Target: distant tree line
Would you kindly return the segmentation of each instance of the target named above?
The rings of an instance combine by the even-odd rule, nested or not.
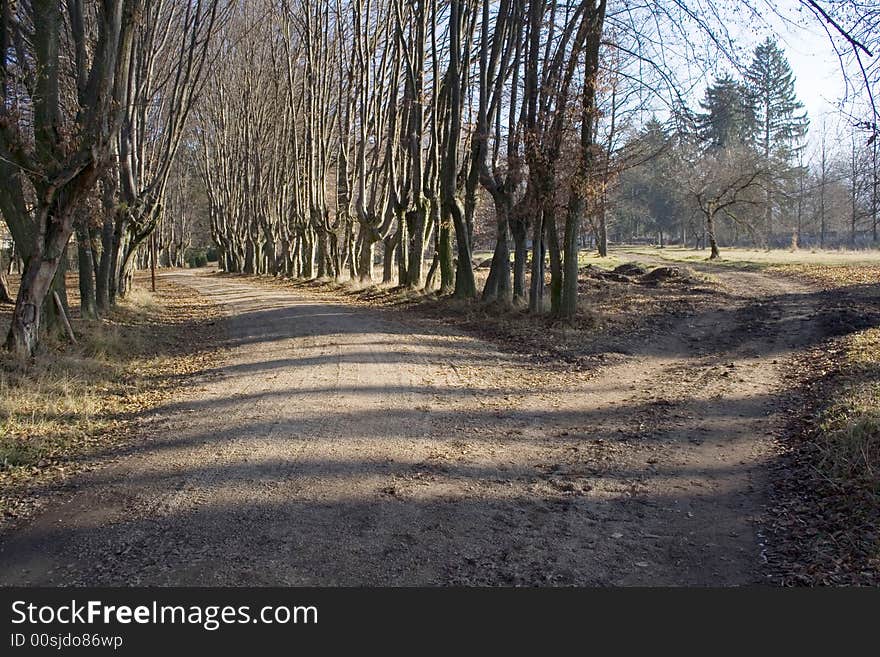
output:
[[[642,162],[621,172],[613,194],[610,233],[616,241],[648,241],[662,246],[669,242],[708,248],[717,256],[718,244],[764,247],[864,247],[877,245],[877,136],[869,121],[843,121],[845,140],[831,146],[827,124],[816,127],[815,152],[807,154],[808,118],[795,93],[793,74],[782,50],[769,38],[754,50],[752,62],[740,78],[724,73],[709,85],[696,113],[681,107],[669,122],[649,121],[628,141],[629,150],[646,154]]]

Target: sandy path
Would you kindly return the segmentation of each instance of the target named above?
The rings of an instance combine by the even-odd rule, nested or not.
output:
[[[592,375],[536,363],[448,329],[429,334],[374,311],[241,282],[177,272],[165,276],[198,290],[226,309],[229,359],[194,379],[189,394],[144,420],[144,436],[122,459],[83,477],[77,493],[10,538],[0,548],[0,584],[186,585],[651,584],[744,584],[759,580],[760,544],[753,521],[763,504],[764,464],[773,457],[781,372],[788,354],[816,339],[814,295],[800,284],[753,273],[719,272],[731,296],[730,307],[682,319],[683,325],[646,343],[619,342],[624,355]]]

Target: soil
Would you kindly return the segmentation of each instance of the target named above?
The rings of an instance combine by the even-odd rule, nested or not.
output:
[[[757,522],[766,503],[770,465],[777,458],[788,385],[784,372],[793,355],[825,338],[826,324],[817,320],[821,300],[812,284],[785,277],[712,268],[723,303],[709,304],[645,332],[614,336],[615,354],[590,368],[529,358],[449,326],[409,322],[402,314],[356,305],[303,289],[275,289],[195,271],[164,273],[162,279],[193,288],[222,307],[227,358],[191,377],[187,393],[142,419],[136,440],[115,462],[82,476],[70,498],[3,540],[0,550],[0,583],[23,585],[741,585],[762,581],[762,540]]]

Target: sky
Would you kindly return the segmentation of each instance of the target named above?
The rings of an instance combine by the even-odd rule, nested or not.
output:
[[[784,50],[795,77],[795,85],[798,98],[804,104],[811,122],[809,140],[811,149],[819,143],[823,122],[830,132],[841,135],[850,131],[847,120],[841,111],[841,100],[846,96],[847,88],[840,61],[828,36],[822,25],[812,16],[800,11],[798,0],[779,0],[773,3],[782,17],[774,15],[770,10],[764,14],[765,25],[741,26],[737,37],[743,47],[750,50],[768,35],[775,37],[779,46]]]
[[[784,52],[794,74],[796,95],[806,110],[811,124],[807,139],[807,156],[811,156],[819,150],[824,131],[828,136],[826,141],[833,149],[851,144],[852,121],[844,111],[852,108],[849,103],[841,104],[848,90],[840,59],[824,25],[797,0],[750,0],[747,4],[756,9],[753,13],[744,8],[745,2],[717,3],[718,15],[723,27],[716,23],[713,29],[728,55],[721,54],[709,45],[702,52],[704,59],[695,58],[697,64],[692,70],[687,62],[683,63],[679,80],[690,82],[679,87],[692,108],[697,110],[707,87],[716,77],[726,72],[738,78],[751,60],[754,49],[770,35]],[[700,43],[708,43],[705,32],[694,31],[694,52],[701,53]],[[648,115],[655,116],[655,110],[648,103]],[[668,103],[659,114],[668,112]],[[860,77],[850,71],[854,80]]]
[[[817,124],[824,114],[838,114],[838,102],[845,93],[846,89],[840,64],[826,34],[813,29],[802,29],[789,28],[779,35],[778,43],[783,47],[796,78],[795,84],[798,97],[805,106],[812,121]]]

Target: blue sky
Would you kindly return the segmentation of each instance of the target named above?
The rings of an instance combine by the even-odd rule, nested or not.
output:
[[[741,26],[738,37],[744,49],[751,49],[768,34],[775,36],[779,45],[784,49],[796,78],[796,90],[799,98],[807,109],[813,129],[810,138],[812,142],[817,141],[819,128],[824,119],[830,126],[846,119],[840,113],[840,102],[848,92],[840,61],[828,36],[820,23],[812,16],[798,11],[799,3],[795,0],[781,0],[772,3],[782,16],[778,16],[769,11],[764,14],[765,25]]]
[[[767,7],[758,17],[743,21],[741,11],[731,15],[728,28],[746,65],[755,46],[769,36],[773,36],[785,53],[794,73],[797,96],[806,108],[810,121],[807,150],[808,157],[818,152],[823,130],[830,136],[828,143],[832,150],[849,147],[852,133],[851,120],[841,109],[850,110],[853,96],[846,83],[840,60],[826,31],[816,18],[804,10],[798,0],[754,0],[754,6]],[[851,76],[860,80],[857,71],[849,71]],[[849,90],[851,96],[842,104]]]
[[[780,37],[779,42],[784,48],[797,78],[796,87],[798,95],[814,121],[818,121],[822,114],[836,111],[838,102],[845,93],[845,86],[839,61],[826,35],[814,29],[787,29]]]

